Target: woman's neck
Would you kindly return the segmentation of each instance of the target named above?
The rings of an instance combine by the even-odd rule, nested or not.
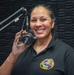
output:
[[[34,46],[34,48],[37,53],[37,54],[46,48],[50,42],[52,38],[52,35],[49,36],[44,38],[38,39]]]

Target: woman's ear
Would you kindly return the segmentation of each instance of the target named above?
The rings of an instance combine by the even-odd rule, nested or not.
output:
[[[52,27],[53,29],[54,27],[54,23],[53,19],[51,23]]]

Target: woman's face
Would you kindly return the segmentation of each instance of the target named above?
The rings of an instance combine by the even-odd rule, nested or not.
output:
[[[39,38],[44,38],[48,36],[50,36],[51,32],[51,30],[54,26],[54,23],[50,16],[49,11],[43,7],[39,6],[41,7],[37,7],[32,11],[30,21],[30,27],[34,32],[38,39]]]

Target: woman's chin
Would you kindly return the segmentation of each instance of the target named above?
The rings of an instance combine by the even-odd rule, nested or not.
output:
[[[41,39],[45,37],[41,35],[40,35],[36,37],[39,39]]]

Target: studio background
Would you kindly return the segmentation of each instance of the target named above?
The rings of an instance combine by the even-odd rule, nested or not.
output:
[[[25,7],[29,12],[30,10],[34,5],[39,4],[46,4],[51,6],[54,12],[56,20],[55,24],[57,27],[57,34],[59,39],[60,39],[74,48],[74,0],[0,0],[0,22],[2,21],[11,15],[15,12],[22,7]],[[14,39],[16,33],[21,30],[21,26],[23,22],[23,18],[20,18],[20,20],[18,22],[10,24],[10,25],[1,31],[0,32],[0,65],[3,63],[11,51],[12,50],[12,46]],[[0,24],[0,28],[2,27]],[[25,28],[27,27],[25,26],[24,26]]]

